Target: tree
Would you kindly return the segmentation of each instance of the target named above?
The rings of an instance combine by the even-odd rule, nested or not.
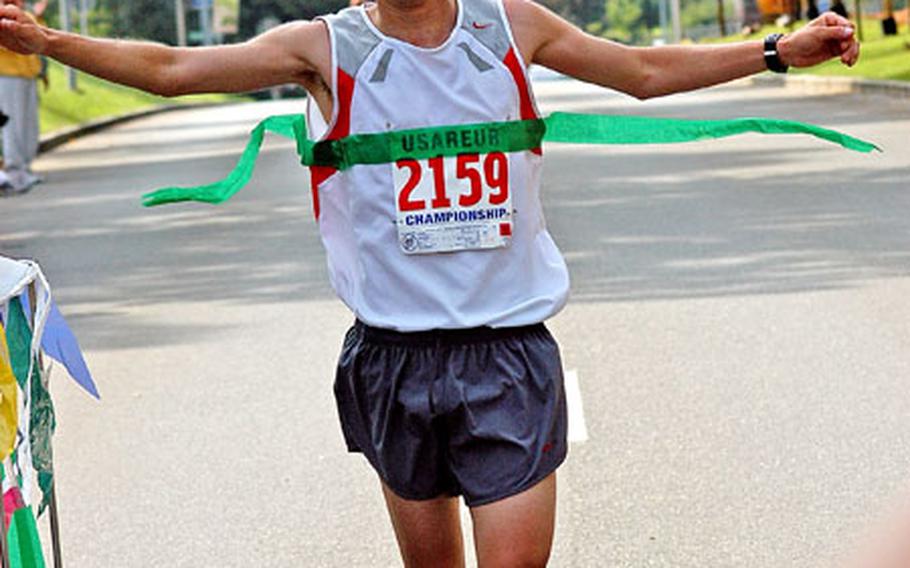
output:
[[[605,2],[602,0],[542,0],[543,4],[558,14],[567,19],[582,27],[595,22],[602,20],[605,9]]]
[[[175,16],[173,3],[159,0],[98,0],[89,21],[95,21],[93,33],[97,33],[101,27],[106,32],[101,35],[116,37],[146,39],[171,44],[176,44]]]
[[[724,37],[727,35],[724,6],[724,0],[717,0],[717,20],[721,36]]]
[[[243,39],[252,37],[256,34],[259,23],[269,18],[282,22],[303,19],[311,19],[317,16],[332,13],[348,5],[348,0],[309,0],[305,2],[298,0],[241,0],[239,37]]]
[[[628,44],[641,42],[647,40],[649,34],[640,0],[605,0],[604,15],[600,20],[587,24],[587,30],[591,33]]]

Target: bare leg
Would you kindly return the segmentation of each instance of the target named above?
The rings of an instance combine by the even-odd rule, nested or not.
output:
[[[383,491],[404,564],[406,568],[464,568],[464,547],[457,498],[451,497],[439,497],[434,499],[417,501],[404,499],[398,496],[383,483]]]
[[[905,568],[910,567],[910,504],[904,504],[898,511],[891,513],[889,518],[881,527],[877,527],[860,552],[846,565],[850,568]]]
[[[554,531],[556,500],[556,477],[554,473],[526,491],[505,499],[471,509],[479,568],[492,568],[545,567],[549,558]]]

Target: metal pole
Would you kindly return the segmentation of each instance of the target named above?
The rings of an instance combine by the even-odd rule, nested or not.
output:
[[[55,487],[56,485],[56,480],[54,480],[50,489],[50,501],[48,507],[48,511],[50,520],[53,560],[53,564],[54,568],[63,568],[60,540],[58,512]],[[29,302],[32,312],[31,318],[32,322],[32,327],[34,330],[37,308],[37,299],[34,281],[28,286]],[[42,353],[39,349],[37,362],[39,373],[44,369]]]
[[[52,541],[52,547],[54,563],[53,564],[54,568],[63,568],[62,556],[60,540],[58,510],[56,496],[56,481],[55,479],[50,488],[50,502],[48,506],[49,510]]]
[[[674,43],[679,43],[682,39],[682,30],[680,12],[680,0],[670,0],[671,14],[673,33],[672,39]]]
[[[746,24],[744,4],[743,0],[733,0],[733,17],[737,23],[738,29],[742,29]]]
[[[59,0],[59,10],[62,29],[66,32],[70,32],[71,30],[69,4],[68,0]],[[70,90],[77,90],[77,81],[75,72],[72,68],[67,66],[66,69],[66,73],[68,84]]]
[[[213,38],[211,16],[211,5],[206,3],[199,9],[199,13],[202,31],[203,33],[203,44],[207,46],[213,45]]]
[[[183,0],[175,0],[175,9],[176,25],[178,46],[185,47],[187,44],[186,19],[185,8]]]
[[[81,35],[88,36],[88,8],[87,4],[88,0],[79,0],[80,33]]]
[[[861,0],[855,0],[854,3],[855,20],[856,26],[857,37],[860,41],[864,41],[864,37],[862,19],[862,13]]]

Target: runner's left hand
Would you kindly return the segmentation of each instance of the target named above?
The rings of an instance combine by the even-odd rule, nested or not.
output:
[[[782,38],[778,44],[778,52],[783,63],[795,67],[806,67],[816,65],[837,56],[846,66],[853,66],[859,58],[860,45],[855,35],[854,25],[849,20],[831,12],[826,12],[801,29]]]

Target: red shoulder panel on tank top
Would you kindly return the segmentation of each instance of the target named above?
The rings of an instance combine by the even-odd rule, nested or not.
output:
[[[337,71],[337,102],[338,106],[335,124],[325,139],[332,140],[342,138],[350,134],[350,113],[354,87],[354,79],[340,68]],[[336,168],[325,166],[313,166],[310,168],[314,215],[318,221],[320,211],[318,190],[320,184],[337,172]]]
[[[514,48],[510,48],[505,57],[503,62],[510,72],[519,92],[520,102],[520,118],[523,120],[535,119],[539,117],[534,107],[531,97],[530,88]],[[535,148],[531,150],[534,154],[542,155],[542,148]]]

